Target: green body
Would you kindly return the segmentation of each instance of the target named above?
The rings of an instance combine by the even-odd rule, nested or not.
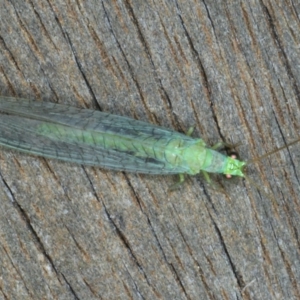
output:
[[[184,139],[176,134],[174,137],[162,138],[152,137],[147,134],[141,132],[135,137],[128,138],[124,133],[118,134],[109,132],[100,134],[94,131],[70,128],[61,125],[53,124],[43,124],[37,128],[37,133],[53,139],[74,142],[82,141],[81,142],[91,146],[97,145],[99,148],[112,149],[120,153],[126,153],[141,159],[164,164],[164,169],[159,169],[157,174],[168,173],[172,173],[177,174],[183,172],[190,175],[194,175],[203,171],[211,173],[221,173],[231,175],[243,176],[241,169],[245,163],[222,154],[206,146],[205,142],[201,139],[195,139],[184,135]],[[148,173],[146,169],[144,173]]]
[[[111,169],[153,174],[186,174],[195,175],[201,171],[231,175],[243,176],[242,169],[246,163],[227,156],[207,147],[203,139],[194,139],[189,136],[144,122],[124,117],[86,109],[81,109],[52,103],[38,102],[23,99],[7,98],[0,98],[0,111],[8,114],[1,115],[0,124],[0,144],[7,147],[28,153],[77,163],[85,165],[92,165]]]

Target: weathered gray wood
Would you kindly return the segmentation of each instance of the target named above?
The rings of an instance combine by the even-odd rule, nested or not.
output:
[[[149,176],[106,171],[37,158],[2,150],[0,154],[0,200],[1,206],[0,229],[0,299],[300,299],[299,221],[299,145],[295,145],[249,167],[249,175],[264,192],[260,192],[246,181],[217,179],[223,191],[216,191],[203,184],[200,176],[189,178],[181,189],[171,193],[167,189],[176,179],[171,177]],[[195,134],[212,143],[222,140],[233,143],[243,142],[238,151],[245,160],[256,157],[299,137],[300,115],[299,103],[300,75],[300,1],[211,1],[89,1],[0,0],[0,95],[30,98],[95,108],[147,121],[183,131],[195,124]]]

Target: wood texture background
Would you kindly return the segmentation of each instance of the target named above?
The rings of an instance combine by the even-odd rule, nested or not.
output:
[[[189,177],[181,189],[171,193],[167,189],[177,178],[113,172],[28,156],[2,149],[0,153],[0,299],[290,299],[300,299],[300,253],[299,144],[249,166],[248,175],[264,192],[259,191],[245,180],[228,180],[215,176],[220,188],[215,190],[207,186],[201,176]],[[191,126],[195,126],[194,136],[200,136],[212,145],[221,140],[233,143],[242,143],[238,150],[244,161],[259,156],[299,137],[300,117],[300,5],[298,0],[276,0],[226,1],[220,0],[170,1],[22,0],[0,0],[0,83],[1,95],[36,99],[98,109],[154,123],[184,132]]]

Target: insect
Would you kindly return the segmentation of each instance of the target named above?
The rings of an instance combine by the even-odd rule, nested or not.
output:
[[[201,138],[195,139],[190,136],[191,130],[186,135],[172,130],[129,118],[88,109],[82,109],[49,102],[42,102],[6,97],[0,97],[0,144],[4,147],[35,155],[86,165],[97,166],[108,169],[150,174],[179,174],[180,178],[179,183],[184,182],[184,174],[194,175],[203,172],[205,177],[209,179],[207,173],[222,173],[228,176],[238,176],[245,177],[243,170],[246,162],[221,154],[213,148],[209,148]]]

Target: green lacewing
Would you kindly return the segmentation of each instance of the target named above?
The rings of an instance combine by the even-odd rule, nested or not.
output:
[[[39,156],[85,165],[97,166],[107,169],[149,174],[179,174],[181,183],[184,174],[194,175],[202,172],[206,175],[210,173],[222,173],[228,176],[239,176],[244,177],[243,168],[247,163],[234,158],[224,155],[214,149],[208,147],[202,139],[196,138],[165,128],[129,118],[93,110],[79,108],[48,102],[41,102],[18,98],[0,97],[0,112],[2,112],[0,120],[0,146]]]

